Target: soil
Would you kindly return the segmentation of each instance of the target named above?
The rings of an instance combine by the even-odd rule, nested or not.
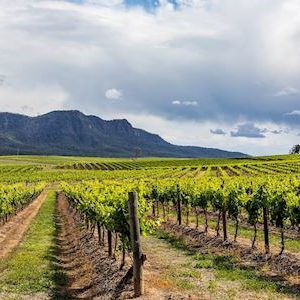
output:
[[[286,253],[280,256],[278,255],[266,255],[258,250],[253,250],[246,244],[240,243],[236,243],[228,241],[224,242],[221,238],[211,234],[187,226],[174,224],[175,223],[165,223],[161,225],[163,229],[176,235],[185,238],[192,247],[201,251],[224,255],[234,255],[240,259],[241,265],[250,266],[261,269],[267,269],[269,273],[273,276],[285,277],[285,281],[295,284],[295,288],[300,292],[300,262],[296,256],[290,253]]]
[[[142,241],[143,249],[147,255],[147,259],[144,269],[145,285],[146,287],[144,296],[137,299],[148,300],[200,300],[214,300],[247,299],[251,300],[276,299],[298,299],[292,294],[281,294],[270,292],[266,290],[253,290],[245,288],[243,281],[218,278],[214,275],[214,270],[210,268],[198,268],[194,259],[190,252],[172,247],[166,240],[157,238],[152,236],[145,236]]]
[[[33,220],[36,216],[45,200],[47,197],[48,192],[44,191],[33,201],[26,207],[16,215],[11,218],[7,223],[0,227],[0,258],[3,258],[11,252],[18,246]]]
[[[106,247],[100,246],[96,232],[92,233],[86,226],[79,216],[69,205],[64,195],[60,194],[58,198],[56,212],[57,236],[57,250],[56,257],[57,265],[64,273],[66,277],[66,282],[58,287],[56,298],[87,299],[132,299],[134,294],[131,264],[132,264],[131,258],[127,257],[126,263],[123,270],[119,270],[120,262],[117,257],[109,257]],[[160,272],[164,271],[164,265],[158,261],[159,256],[169,260],[165,253],[166,249],[159,251],[151,251],[153,240],[143,240],[147,257],[144,268],[145,292],[143,296],[135,299],[150,300],[161,300],[168,299],[172,300],[187,299],[198,299],[184,292],[178,290],[172,282],[166,280],[160,276]]]
[[[296,229],[288,228],[286,228],[284,234],[286,239],[287,238],[294,239],[300,241],[300,231]],[[254,227],[248,224],[246,216],[242,215],[240,218],[239,227],[242,228],[250,229],[252,231]],[[210,211],[208,213],[207,211],[208,217],[208,219],[211,220],[217,221],[218,217],[218,212],[214,212]],[[280,235],[280,230],[274,226],[273,227],[270,223],[269,226],[269,234],[275,234]],[[227,219],[227,223],[231,225],[235,225],[235,223],[232,219],[228,218]],[[259,230],[263,230],[263,224],[261,223],[257,223],[257,229]],[[204,218],[203,213],[202,211],[200,215],[199,213],[199,218]],[[221,233],[222,231],[222,227],[221,225],[220,232]],[[194,225],[196,225],[192,222],[189,223]],[[248,242],[251,243],[250,239],[248,239]],[[240,237],[238,237],[238,239],[243,239]],[[174,212],[176,212],[175,209]]]
[[[121,270],[119,270],[119,262],[113,257],[109,257],[106,248],[99,245],[97,236],[91,233],[91,231],[86,229],[84,222],[80,219],[79,215],[70,207],[64,195],[60,194],[57,201],[56,214],[57,238],[57,256],[56,258],[58,266],[63,272],[66,278],[66,282],[57,288],[58,297],[69,297],[73,299],[119,299],[132,298],[133,294],[132,283],[132,273],[128,264]]]

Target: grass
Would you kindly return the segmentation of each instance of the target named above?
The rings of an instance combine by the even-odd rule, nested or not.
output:
[[[191,257],[193,262],[190,267],[191,269],[191,275],[193,270],[202,270],[204,271],[209,270],[213,273],[214,279],[210,280],[208,286],[209,291],[213,293],[218,290],[219,285],[231,286],[234,284],[238,284],[241,289],[250,291],[256,294],[263,293],[271,296],[271,300],[275,296],[283,299],[286,294],[293,297],[295,293],[294,289],[290,287],[283,281],[269,277],[253,267],[241,265],[237,258],[230,254],[226,255],[220,255],[208,252],[202,253],[198,250],[194,249],[186,242],[184,238],[175,236],[162,230],[157,230],[155,236],[168,242],[173,247],[182,251],[184,251],[187,256]],[[229,298],[234,298],[234,289],[227,291]],[[188,283],[183,283],[183,287],[189,287]]]
[[[300,240],[294,239],[287,237],[285,237],[285,246],[286,250],[293,252],[299,253],[300,251]],[[252,228],[241,225],[240,224],[239,229],[238,236],[252,240],[253,236],[253,230]],[[270,245],[280,247],[281,239],[280,233],[276,233],[272,232],[269,237],[270,241]],[[257,241],[263,242],[264,240],[264,233],[262,229],[258,229],[257,232]],[[229,233],[233,236],[235,232],[235,226],[232,224],[227,224],[227,228]],[[210,220],[209,223],[210,228],[215,228],[217,223],[215,220]],[[202,221],[200,222],[204,224],[205,222],[204,217]]]
[[[3,293],[23,295],[42,293],[47,293],[56,286],[56,282],[63,280],[63,276],[60,270],[54,267],[53,261],[55,232],[54,213],[56,197],[56,193],[51,191],[41,208],[37,216],[31,225],[29,230],[25,236],[23,241],[19,246],[15,252],[11,254],[8,258],[2,261],[0,280],[0,292]]]
[[[300,253],[300,239],[293,239],[285,236],[285,249],[292,252],[296,253]],[[247,238],[251,243],[253,236],[253,229],[242,224],[240,224],[238,232],[238,237]],[[281,238],[280,233],[276,233],[272,232],[269,236],[271,246],[280,247],[281,243]],[[262,229],[258,228],[257,231],[257,242],[264,242],[264,233]],[[235,232],[235,225],[227,222],[227,230],[230,235],[234,236]],[[208,222],[209,228],[213,229],[216,228],[217,221],[209,218]],[[196,218],[194,215],[190,215],[189,220],[190,224],[189,226],[193,227],[196,223]],[[201,215],[199,215],[199,225],[205,225],[205,218]],[[176,217],[175,211],[169,214],[174,218]],[[220,233],[222,236],[222,223],[220,226]],[[183,224],[185,224],[185,216],[183,213]]]

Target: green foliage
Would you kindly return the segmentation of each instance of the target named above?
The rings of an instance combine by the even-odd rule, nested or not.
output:
[[[33,185],[27,185],[20,183],[19,184],[7,185],[0,185],[0,219],[8,215],[13,213],[22,207],[36,197],[45,187],[45,183],[41,183]]]
[[[123,248],[130,249],[129,213],[128,210],[128,192],[135,191],[138,193],[138,215],[142,232],[149,232],[155,225],[155,221],[151,220],[147,218],[147,213],[149,209],[149,205],[145,197],[147,193],[146,188],[142,183],[137,184],[128,182],[125,184],[121,182],[113,181],[106,181],[100,182],[94,181],[92,182],[83,182],[79,184],[73,185],[63,182],[61,186],[68,199],[75,208],[90,222],[94,224],[98,223],[103,226],[108,230],[119,234],[121,239]]]

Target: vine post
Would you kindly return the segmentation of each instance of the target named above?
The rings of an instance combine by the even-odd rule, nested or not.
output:
[[[138,216],[138,197],[136,192],[129,192],[129,197],[128,204],[129,214],[130,232],[131,242],[133,254],[133,265],[134,287],[134,292],[136,298],[144,294],[143,266],[144,257],[142,253],[141,241],[140,232],[140,226]]]
[[[107,230],[108,246],[108,255],[111,256],[112,256],[112,232],[109,230]]]
[[[227,224],[226,209],[224,206],[222,209],[222,213],[223,229],[223,240],[226,241],[227,241],[228,237],[227,234]]]
[[[177,185],[177,220],[179,225],[181,225],[182,220],[181,215],[181,198],[180,196],[179,185]]]
[[[268,209],[264,203],[263,210],[263,217],[264,231],[264,235],[265,249],[265,253],[268,254],[270,253],[269,238],[268,220]]]

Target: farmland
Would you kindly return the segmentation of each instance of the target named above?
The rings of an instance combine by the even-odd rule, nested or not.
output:
[[[148,260],[144,262],[145,299],[235,299],[242,296],[246,299],[298,299],[300,295],[300,161],[298,154],[234,159],[182,159],[160,158],[117,159],[109,158],[38,156],[0,156],[0,249],[1,259],[0,276],[0,299],[20,299],[29,295],[34,295],[42,299],[54,298],[96,298],[105,295],[108,299],[129,298],[134,295],[132,273],[132,244],[128,203],[128,193],[135,191],[138,198],[138,216],[142,235],[142,249]],[[24,230],[24,235],[13,239],[19,239],[19,246],[6,251],[9,239],[5,232],[14,232],[13,227],[22,225],[29,216],[30,207],[39,201],[41,206],[36,209],[36,214]],[[29,272],[25,275],[20,269],[25,269]],[[25,220],[17,220],[23,215]]]

